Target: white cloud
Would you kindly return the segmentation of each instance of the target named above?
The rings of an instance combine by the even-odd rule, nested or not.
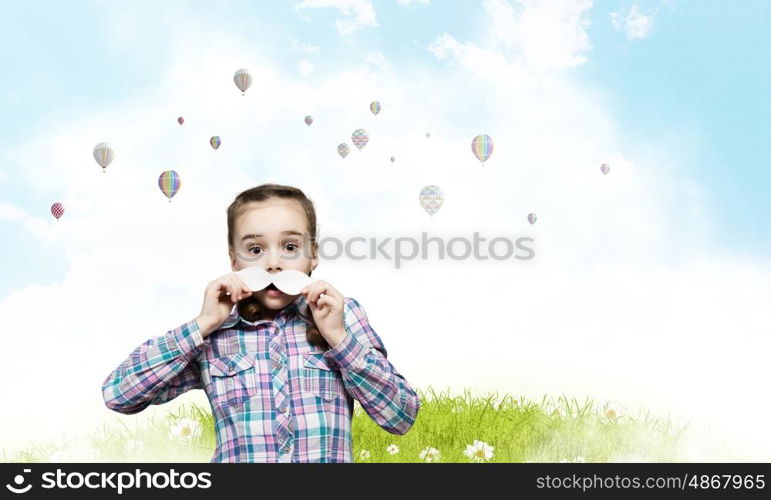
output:
[[[301,42],[296,39],[292,39],[291,44],[294,49],[305,54],[318,54],[320,51],[320,47],[315,45],[307,44]]]
[[[69,223],[67,219],[63,217],[57,221],[52,215],[47,218],[33,215],[21,207],[9,202],[0,202],[0,220],[17,223],[21,225],[28,231],[42,241],[50,243],[55,241],[65,235],[69,229]],[[68,205],[63,203],[66,215]]]
[[[377,51],[371,51],[366,55],[365,59],[365,63],[369,64],[377,68],[384,69],[388,68],[389,66],[388,62],[385,56],[381,52]]]
[[[374,8],[370,0],[305,0],[296,6],[298,12],[308,8],[333,8],[338,9],[342,13],[344,17],[336,21],[336,27],[340,35],[345,37],[351,34],[359,28],[367,26],[375,27],[379,26],[376,17]]]
[[[5,172],[1,171],[0,172],[0,182],[2,182],[8,179],[9,178],[9,174]]]
[[[397,0],[400,5],[409,5],[415,3],[429,4],[431,0]]]
[[[27,216],[26,212],[20,208],[10,203],[5,202],[0,205],[0,219],[10,221],[17,221],[24,220]]]
[[[0,384],[0,400],[16,402],[0,419],[0,429],[26,429],[2,436],[6,444],[49,432],[56,433],[106,417],[99,390],[103,378],[139,344],[197,315],[206,282],[228,270],[225,240],[225,207],[240,190],[270,180],[299,186],[316,202],[323,237],[459,236],[533,236],[537,256],[533,261],[411,260],[396,270],[388,260],[324,260],[314,274],[362,303],[389,350],[389,358],[414,386],[502,391],[540,398],[543,392],[612,399],[696,419],[735,432],[740,447],[751,436],[767,461],[768,435],[764,430],[770,404],[761,397],[770,374],[762,357],[770,348],[763,327],[769,324],[771,269],[766,261],[724,254],[710,247],[710,202],[696,183],[676,176],[670,151],[660,153],[641,136],[637,155],[618,150],[622,132],[602,105],[604,98],[557,72],[543,72],[531,62],[511,57],[509,44],[461,43],[448,33],[436,39],[430,49],[454,67],[438,72],[375,72],[366,65],[312,82],[282,77],[261,51],[212,27],[176,47],[175,61],[151,88],[91,115],[47,118],[46,132],[16,145],[6,162],[27,186],[58,185],[67,211],[58,225],[10,203],[0,204],[0,218],[24,225],[55,248],[69,270],[62,280],[23,287],[0,301],[0,330],[6,352],[32,354],[7,357],[0,365],[0,377],[9,380],[24,372],[24,384]],[[445,194],[445,205],[432,218],[420,210],[417,193],[426,184],[439,184]],[[181,191],[169,204],[155,185],[159,172],[175,167],[183,178]],[[370,131],[370,144],[342,160],[334,148],[360,126]],[[115,145],[117,158],[104,175],[90,156],[94,144],[105,138]],[[471,137],[488,132],[496,143],[493,155],[483,166],[470,154]],[[241,66],[249,66],[255,81],[244,97],[233,85],[232,72]],[[567,49],[546,67],[562,67],[579,53]],[[223,146],[215,153],[207,143],[210,135],[221,135]],[[51,423],[44,409],[57,406],[63,416]],[[367,107],[377,97],[384,111],[374,117]],[[532,210],[540,215],[533,227],[524,218]],[[182,396],[176,403],[202,399],[201,393]],[[19,168],[33,155],[40,168]],[[612,164],[607,177],[598,170],[602,161]],[[315,116],[311,128],[302,123],[306,113]],[[175,120],[181,111],[188,119],[181,128]],[[144,415],[169,409],[173,405],[149,409]],[[44,398],[30,387],[46,387]]]
[[[616,29],[624,32],[628,39],[641,39],[648,36],[652,27],[653,15],[641,13],[639,6],[635,4],[630,7],[629,11],[625,14],[618,12],[614,12],[610,14],[611,19],[613,24]]]
[[[587,14],[593,3],[588,0],[517,0],[514,6],[505,0],[485,0],[484,9],[491,22],[491,32],[487,42],[490,47],[501,46],[510,56],[524,59],[536,69],[542,70],[571,68],[586,62],[586,53],[592,48],[586,30],[589,24]]]
[[[298,63],[298,73],[303,77],[307,77],[313,72],[314,68],[313,64],[305,60],[303,60]]]

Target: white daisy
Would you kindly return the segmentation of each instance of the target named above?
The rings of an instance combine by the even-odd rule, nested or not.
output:
[[[183,442],[188,442],[201,436],[201,430],[200,423],[196,420],[186,418],[182,418],[177,421],[177,423],[170,428],[169,439],[176,439]]]
[[[626,407],[625,407],[617,401],[609,401],[606,405],[604,416],[612,420],[626,415],[627,411]]]
[[[451,412],[454,413],[460,413],[463,411],[463,407],[461,405],[457,405],[451,409]]]
[[[359,458],[362,460],[368,460],[371,456],[370,452],[368,450],[364,449],[361,449],[359,453]]]
[[[392,455],[399,453],[399,447],[395,444],[390,444],[387,448],[387,452],[391,454]]]
[[[467,445],[463,453],[469,458],[476,462],[481,462],[490,460],[493,456],[494,447],[485,442],[477,440],[474,440],[473,445]]]
[[[419,456],[421,460],[425,460],[427,463],[439,461],[440,457],[440,452],[437,448],[427,447],[421,451]]]

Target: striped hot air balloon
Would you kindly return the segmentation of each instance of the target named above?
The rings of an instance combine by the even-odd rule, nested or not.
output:
[[[344,158],[347,156],[350,150],[349,146],[346,143],[342,143],[338,145],[337,150],[341,157]]]
[[[164,172],[158,177],[158,183],[159,187],[163,193],[169,200],[171,203],[171,198],[177,194],[181,184],[181,180],[178,173],[172,169]]]
[[[443,204],[443,194],[440,188],[435,185],[427,185],[420,192],[419,198],[422,208],[430,215],[435,214]]]
[[[483,134],[477,136],[472,140],[471,147],[473,153],[482,164],[489,158],[493,151],[493,142],[490,136]]]
[[[313,120],[312,116],[308,115],[306,116],[305,116],[304,120],[306,124],[306,125],[310,126],[313,122]]]
[[[381,108],[381,105],[379,101],[373,101],[370,105],[370,109],[373,114],[376,115],[378,114]]]
[[[357,148],[361,151],[366,145],[368,143],[369,137],[367,133],[364,129],[356,129],[352,134],[352,141]]]
[[[527,219],[528,221],[531,225],[535,223],[537,219],[537,215],[534,213],[530,213],[529,215],[528,213]]]
[[[177,120],[180,126],[181,125],[184,123],[184,118],[180,116],[180,118],[179,116]]]
[[[64,213],[64,209],[63,205],[59,202],[54,202],[51,207],[50,210],[53,216],[58,220]]]
[[[93,155],[98,164],[102,167],[103,174],[107,166],[113,161],[114,157],[114,152],[109,143],[105,142],[101,142],[96,145],[93,152]]]
[[[221,144],[221,140],[219,136],[212,136],[210,140],[210,144],[213,148],[215,151],[219,148]]]
[[[241,68],[235,72],[234,77],[234,81],[237,87],[242,91],[242,95],[245,95],[245,91],[251,86],[252,82],[252,77],[247,68]]]
[[[603,163],[600,168],[602,173],[606,176],[610,169],[610,167],[607,163]]]

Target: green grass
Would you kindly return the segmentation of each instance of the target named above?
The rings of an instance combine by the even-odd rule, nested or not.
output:
[[[357,462],[424,462],[419,455],[426,448],[439,449],[439,462],[473,462],[462,452],[477,439],[493,446],[493,455],[486,462],[549,462],[572,461],[599,462],[685,462],[681,444],[687,427],[674,428],[669,419],[653,418],[648,413],[641,415],[616,414],[606,405],[601,406],[588,399],[582,402],[564,396],[554,399],[545,397],[540,401],[532,401],[507,395],[500,399],[496,393],[474,398],[467,389],[461,397],[429,390],[425,392],[418,390],[422,404],[417,420],[406,435],[392,435],[376,425],[356,402],[353,424],[354,457]],[[29,445],[26,449],[9,454],[3,448],[0,462],[208,462],[213,454],[215,443],[212,416],[208,407],[190,404],[131,428],[118,416],[111,425],[104,424],[83,441]],[[169,438],[172,426],[183,418],[190,419],[201,431],[187,439]],[[387,451],[390,445],[398,446],[398,453],[392,454]]]

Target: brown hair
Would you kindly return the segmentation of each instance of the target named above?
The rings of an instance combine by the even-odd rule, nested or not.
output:
[[[267,200],[271,198],[294,199],[300,204],[306,214],[308,230],[310,235],[312,254],[316,254],[318,250],[316,213],[313,203],[300,189],[292,186],[267,183],[246,190],[238,194],[227,210],[228,244],[229,249],[234,249],[233,240],[237,218],[244,213],[247,204]],[[306,324],[306,335],[308,342],[325,350],[329,349],[329,345],[320,333],[308,308],[299,308],[298,315]],[[250,320],[260,317],[263,307],[253,295],[251,300],[242,300],[239,304],[239,312]]]

